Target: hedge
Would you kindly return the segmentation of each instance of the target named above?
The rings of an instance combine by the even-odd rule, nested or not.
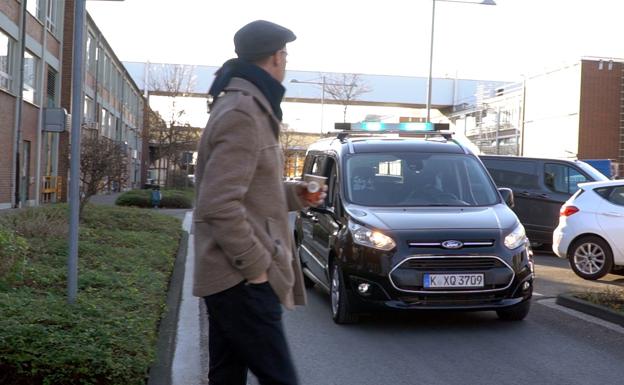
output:
[[[159,207],[164,208],[192,208],[193,196],[193,190],[172,190],[164,189],[160,191],[162,196]],[[122,193],[116,200],[115,204],[120,206],[149,207],[153,207],[151,200],[151,190],[138,190],[132,190]]]
[[[50,218],[67,218],[67,206],[60,205],[26,210],[0,216],[0,258],[7,261],[7,253],[16,252],[17,257],[0,271],[0,384],[91,385],[141,385],[146,383],[149,368],[155,356],[158,323],[164,311],[168,285],[181,233],[179,219],[133,208],[121,208],[102,206],[87,206],[80,228],[78,297],[75,304],[69,305],[66,297],[67,223],[57,224],[56,234],[49,232],[43,236],[24,233],[24,222],[46,221]],[[7,248],[7,239],[17,240],[13,251]],[[43,229],[47,224],[39,223]]]

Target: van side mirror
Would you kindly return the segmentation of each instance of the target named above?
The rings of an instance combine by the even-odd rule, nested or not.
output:
[[[513,208],[515,204],[514,201],[514,197],[513,192],[511,189],[507,188],[498,188],[498,190],[502,197],[505,203],[511,208]]]

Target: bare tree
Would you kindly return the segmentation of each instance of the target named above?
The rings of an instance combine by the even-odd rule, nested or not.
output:
[[[362,95],[371,91],[372,90],[364,81],[359,74],[339,74],[326,77],[324,83],[324,91],[334,100],[343,106],[343,122],[346,122],[347,107],[350,105]]]
[[[297,144],[296,141],[296,136],[294,133],[294,129],[290,128],[288,124],[284,123],[281,128],[280,135],[279,139],[285,159],[287,158],[290,149]]]
[[[151,90],[171,96],[175,97],[184,96],[189,96],[192,92],[196,84],[195,66],[178,64],[150,64],[149,71],[149,86]]]
[[[282,128],[280,131],[280,138],[279,138],[284,157],[284,175],[289,177],[297,176],[303,163],[308,146],[319,138],[318,134],[310,133],[298,132],[287,124],[283,124]]]
[[[159,170],[165,169],[165,185],[170,186],[174,183],[168,172],[173,169],[179,169],[185,152],[195,151],[199,138],[200,129],[191,127],[186,121],[185,116],[187,112],[182,106],[181,99],[191,95],[196,83],[195,66],[181,65],[161,64],[163,65],[150,65],[149,79],[150,87],[156,94],[168,97],[168,103],[167,110],[157,114],[154,123],[150,128],[150,142],[156,148],[153,152]]]
[[[91,197],[101,191],[109,189],[114,184],[121,186],[125,184],[128,178],[127,157],[127,152],[123,143],[99,136],[97,131],[88,130],[83,136],[81,145],[80,174],[81,185],[80,204],[80,208],[79,212],[81,217],[85,205]]]

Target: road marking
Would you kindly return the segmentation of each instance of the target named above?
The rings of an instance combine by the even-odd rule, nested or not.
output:
[[[584,320],[604,327],[624,335],[624,327],[618,325],[587,314],[572,309],[567,307],[556,304],[556,298],[549,298],[547,299],[538,300],[537,303],[541,304],[548,307],[561,311],[570,315]]]

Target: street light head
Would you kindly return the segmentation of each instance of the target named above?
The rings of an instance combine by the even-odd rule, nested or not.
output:
[[[482,5],[497,5],[494,0],[480,0],[482,1],[474,0],[433,0],[436,2],[441,2],[462,3],[467,4]]]

